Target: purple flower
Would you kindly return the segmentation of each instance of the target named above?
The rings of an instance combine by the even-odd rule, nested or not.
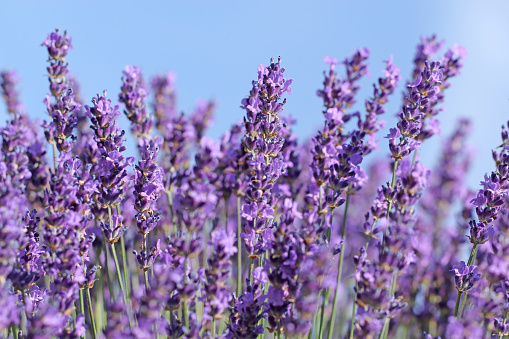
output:
[[[123,152],[127,149],[124,145],[124,131],[116,127],[115,118],[120,115],[119,109],[119,105],[111,106],[111,100],[107,100],[104,92],[103,96],[97,95],[97,98],[92,98],[93,107],[85,106],[88,115],[93,123],[91,127],[94,131],[95,137],[100,157],[96,168],[100,185],[99,201],[104,208],[117,206],[124,199],[128,179],[127,176],[127,167],[131,165],[134,161],[134,157],[124,157]]]
[[[126,109],[124,112],[129,120],[131,121],[131,128],[132,132],[136,137],[149,138],[153,127],[153,121],[147,110],[145,102],[148,92],[141,73],[141,68],[137,66],[126,66],[123,72],[121,92],[119,95],[119,101],[125,104]]]
[[[25,109],[22,103],[20,102],[19,95],[16,89],[16,85],[21,81],[15,71],[2,71],[0,74],[1,80],[2,95],[7,105],[7,111],[11,114],[17,113],[22,116],[26,115]]]
[[[203,136],[205,131],[213,122],[213,116],[216,105],[214,101],[210,101],[206,102],[206,101],[201,100],[197,102],[197,107],[191,115],[190,120],[196,132],[196,142],[199,143]]]
[[[53,97],[57,98],[69,89],[66,80],[68,72],[68,64],[64,62],[68,53],[72,48],[71,37],[67,36],[66,30],[62,36],[57,28],[54,32],[50,33],[41,45],[42,46],[46,46],[48,51],[50,64],[47,69],[48,71],[48,77],[50,84],[50,90]]]
[[[478,267],[474,265],[467,266],[463,260],[458,264],[454,265],[451,271],[454,271],[456,287],[459,292],[466,292],[471,289],[472,289],[475,283],[480,280],[481,276],[478,272]]]
[[[159,198],[159,193],[163,188],[163,172],[162,168],[158,166],[156,160],[159,150],[161,139],[158,138],[154,140],[140,139],[140,150],[143,150],[142,158],[135,167],[135,173],[133,177],[134,183],[134,193],[135,199],[134,208],[138,213],[136,216],[138,232],[144,236],[155,228],[160,218],[156,211],[155,201]]]
[[[246,226],[246,235],[254,230],[257,235],[262,234],[264,229],[269,226],[273,217],[273,209],[271,205],[276,203],[277,199],[271,195],[271,189],[285,169],[280,155],[284,142],[282,135],[282,125],[279,121],[279,115],[282,111],[286,100],[281,102],[280,99],[286,92],[290,93],[290,85],[293,80],[284,78],[285,69],[280,66],[281,59],[276,63],[272,58],[271,63],[268,67],[260,65],[258,69],[258,81],[253,81],[253,85],[248,98],[242,100],[242,108],[246,110],[246,117],[244,121],[246,132],[243,142],[245,153],[252,155],[248,162],[252,175],[249,186],[246,192],[246,202],[243,208],[248,212],[248,222]],[[250,243],[251,238],[245,236],[246,246],[255,251],[254,256],[262,253],[266,248],[266,243],[261,238],[258,244]]]

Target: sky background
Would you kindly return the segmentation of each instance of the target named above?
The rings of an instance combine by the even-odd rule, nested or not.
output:
[[[295,79],[285,110],[297,120],[295,131],[303,142],[323,126],[322,104],[315,91],[321,87],[325,68],[324,57],[329,56],[342,60],[360,47],[369,47],[371,76],[362,81],[363,88],[358,97],[359,104],[372,93],[371,85],[381,74],[386,59],[392,54],[402,76],[400,87],[388,105],[386,129],[379,133],[381,150],[387,150],[386,130],[397,122],[393,116],[400,111],[402,85],[409,79],[416,47],[422,35],[436,34],[446,41],[445,48],[457,43],[469,50],[462,74],[451,81],[452,86],[446,93],[445,110],[440,117],[443,137],[449,135],[459,117],[469,117],[475,130],[469,140],[476,150],[469,182],[474,188],[486,172],[492,170],[491,149],[500,144],[500,127],[509,117],[509,2],[499,1],[358,1],[352,2],[305,1],[185,1],[179,2],[137,1],[0,1],[0,69],[15,69],[23,80],[20,86],[23,101],[31,116],[42,120],[47,117],[42,99],[48,91],[46,72],[47,51],[40,45],[47,33],[58,27],[72,36],[74,48],[67,57],[71,72],[77,76],[81,84],[81,93],[87,104],[96,93],[107,90],[109,99],[117,100],[121,81],[121,72],[127,64],[142,66],[146,80],[158,73],[172,71],[177,75],[178,101],[180,111],[190,112],[198,99],[215,99],[217,103],[215,123],[207,134],[216,139],[245,113],[239,108],[241,99],[248,94],[259,63],[267,64],[271,57],[282,57],[287,76]],[[429,167],[433,167],[442,138],[435,137],[423,145],[422,160]],[[0,104],[0,122],[7,120],[5,106]],[[123,116],[123,127],[129,126]]]

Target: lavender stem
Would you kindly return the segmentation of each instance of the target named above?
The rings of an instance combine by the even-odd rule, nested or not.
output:
[[[109,273],[108,256],[108,252],[105,241],[103,241],[103,248],[105,255],[105,261],[104,259],[105,265],[105,273],[109,290],[110,298],[110,302],[113,302],[113,286]],[[102,238],[105,239],[104,231],[101,228]]]
[[[128,301],[130,297],[130,286],[128,276],[129,276],[128,271],[127,258],[126,254],[126,250],[124,238],[123,234],[120,238],[120,243],[122,259],[123,264],[124,282],[127,297]],[[117,215],[120,215],[120,207],[118,204],[116,207]]]
[[[341,238],[342,242],[341,245],[340,258],[338,264],[338,271],[336,283],[336,287],[334,297],[332,308],[332,312],[330,320],[330,324],[328,334],[328,339],[332,338],[335,320],[338,295],[340,285],[343,266],[344,256],[344,246],[345,242],[344,242],[346,231],[346,225],[348,209],[351,195],[348,192],[346,195],[345,209],[343,219],[341,234]],[[332,219],[332,210],[331,212],[331,221]]]
[[[462,296],[463,292],[459,291],[458,294],[456,301],[454,315],[455,316],[457,317],[458,315],[461,298],[461,294]]]
[[[127,305],[127,299],[124,288],[122,276],[120,270],[119,262],[118,261],[114,242],[111,242],[111,248],[117,274],[117,276],[122,294],[123,294],[124,301],[125,301]],[[108,206],[108,211],[109,221],[110,225],[113,225],[112,215],[110,206]]]
[[[87,288],[86,290],[88,307],[90,319],[92,327],[93,337],[95,339],[97,339],[97,331],[94,316],[92,305],[92,303],[90,293],[90,288]]]
[[[144,278],[145,287],[147,294],[149,291],[148,272],[148,271],[144,269],[143,268]],[[148,253],[147,242],[147,236],[145,233],[143,236],[143,247],[145,251],[145,253]]]
[[[111,245],[112,253],[114,261],[116,268],[117,276],[122,294],[124,299],[127,305],[127,298],[126,300],[125,290],[123,285],[122,276],[120,271],[119,264],[116,253],[115,245],[116,244],[112,242]]]
[[[460,308],[458,315],[458,318],[461,318],[462,316],[463,310],[465,306],[468,295],[466,292],[462,300]]]
[[[388,223],[386,227],[385,234],[384,236],[383,234],[382,245],[382,251],[385,251],[385,241],[389,231],[390,211],[392,207],[392,201],[389,201],[388,204],[386,216]],[[392,174],[391,189],[394,189],[396,182],[396,172],[399,161],[398,159],[395,159]]]

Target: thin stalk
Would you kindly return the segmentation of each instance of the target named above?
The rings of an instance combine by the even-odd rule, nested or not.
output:
[[[388,235],[389,229],[390,215],[390,211],[392,207],[392,202],[391,200],[388,204],[386,216],[388,223],[387,222],[387,227],[383,236],[382,243],[382,251],[385,251],[385,244],[386,238]],[[396,172],[399,161],[398,159],[395,159],[393,167],[392,178],[391,185],[391,189],[394,189],[396,182]]]
[[[85,311],[85,303],[83,295],[83,289],[80,288],[80,292],[79,290],[80,296],[80,313],[84,315],[86,314]],[[85,339],[85,336],[82,336],[79,338],[84,339]]]
[[[313,319],[312,327],[311,327],[307,337],[307,339],[312,339],[313,337],[315,327],[316,329],[317,320],[318,322],[317,316],[318,318],[318,312],[315,312]],[[318,297],[320,297],[320,293],[321,294],[320,292]]]
[[[463,293],[464,292],[459,291],[456,301],[454,315],[456,318],[458,315],[460,305],[461,297]]]
[[[143,271],[144,275],[145,288],[148,295],[149,290],[148,273],[148,271],[144,269]],[[147,252],[148,254],[147,241],[147,236],[145,233],[143,236],[143,246],[146,254]]]
[[[57,166],[57,151],[56,144],[54,143],[52,143],[53,149],[53,158],[54,168],[56,172]]]
[[[117,276],[123,297],[126,304],[127,306],[127,300],[122,277],[120,270],[120,266],[118,261],[114,242],[111,243],[112,253],[113,257],[117,274]],[[108,215],[109,219],[110,227],[113,227],[112,215],[111,208],[112,207],[108,206]]]
[[[241,224],[240,203],[241,205],[240,195],[237,195],[237,200],[236,204],[237,210],[237,298],[241,295],[243,290],[242,285],[242,256],[241,235],[240,237],[241,231]]]
[[[215,338],[216,336],[216,320],[214,319],[212,319],[211,324],[211,332],[212,338]]]
[[[113,302],[113,286],[111,278],[110,279],[108,260],[108,252],[106,244],[107,243],[103,240],[105,239],[104,232],[101,228],[103,242],[102,240],[104,254],[105,252],[105,273],[107,280],[108,287],[110,296],[110,302]]]
[[[85,315],[86,314],[85,311],[84,300],[83,289],[80,288],[79,291],[79,296],[80,310],[81,314]],[[82,266],[84,266],[84,259],[82,256]],[[83,336],[82,338],[84,338]]]
[[[319,206],[318,211],[320,217],[320,213],[322,204],[322,189],[320,185],[319,188],[319,204],[318,208]]]
[[[20,325],[20,329],[25,331],[25,334],[27,331],[27,323],[26,304],[26,298],[25,293],[23,290],[22,293],[23,309],[21,313]]]
[[[344,213],[341,233],[342,241],[340,250],[341,250],[340,254],[340,258],[338,262],[338,271],[336,283],[336,287],[333,301],[332,310],[329,329],[328,334],[328,339],[332,338],[335,320],[337,303],[338,298],[339,294],[339,289],[340,285],[343,266],[344,256],[344,248],[345,240],[344,242],[346,231],[346,225],[348,209],[351,195],[347,192],[345,205],[345,209]],[[332,210],[331,212],[331,220],[332,218]]]
[[[100,333],[104,327],[103,319],[102,315],[105,314],[104,306],[105,302],[105,300],[103,290],[104,283],[103,282],[102,270],[99,270],[98,275],[99,273],[99,278],[97,282],[99,284],[98,288],[94,289],[95,298],[96,302],[95,313],[94,315],[97,320],[97,322],[96,326]]]
[[[127,306],[127,301],[123,284],[122,276],[120,270],[119,264],[116,253],[115,245],[116,244],[112,242],[111,245],[112,253],[114,261],[116,268],[117,276],[119,283],[122,295],[123,295],[123,298]]]
[[[465,306],[467,298],[468,298],[468,294],[466,292],[461,303],[461,306],[458,314],[458,318],[461,318],[462,316],[463,310]]]
[[[122,259],[123,266],[124,280],[124,284],[126,292],[127,297],[128,301],[130,297],[130,285],[128,277],[129,275],[127,261],[126,248],[124,240],[124,236],[123,234],[120,238],[120,243]],[[119,204],[116,207],[117,215],[121,216],[120,208]]]
[[[478,244],[476,242],[473,247],[470,254],[468,261],[467,266],[473,265],[475,261],[476,256],[478,248]]]
[[[325,292],[321,307],[320,318],[319,327],[318,338],[323,338],[324,322],[325,314],[325,310],[326,306],[328,303],[330,293],[330,289],[327,289]]]
[[[414,152],[412,160],[412,167],[415,163],[417,158],[418,150],[416,150],[418,149],[414,150]]]
[[[184,320],[184,324],[187,329],[189,326],[188,310],[187,305],[187,301],[184,301],[182,308],[182,311]]]
[[[382,331],[383,337],[380,338],[387,339],[388,333],[389,331],[390,319],[388,316],[384,321],[384,323]],[[391,283],[391,295],[393,296],[395,292],[397,279],[397,270],[394,270],[393,273]]]
[[[97,339],[97,330],[95,322],[90,293],[90,288],[87,288],[86,291],[88,308],[89,312],[89,315],[92,327],[93,338],[96,339]]]
[[[84,302],[84,298],[83,289],[80,288],[79,291],[79,297],[80,313],[84,315],[86,314],[85,311]]]
[[[17,339],[18,339],[18,329],[16,325],[13,325],[10,327],[14,338]]]

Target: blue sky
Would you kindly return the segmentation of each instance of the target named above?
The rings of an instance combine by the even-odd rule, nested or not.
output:
[[[371,49],[370,66],[371,77],[364,80],[358,102],[362,103],[383,68],[383,60],[394,54],[394,62],[402,71],[403,80],[408,79],[416,46],[421,35],[436,33],[446,41],[446,48],[458,42],[469,50],[462,75],[452,81],[452,86],[446,94],[445,111],[440,118],[444,136],[451,131],[458,117],[467,116],[473,120],[474,132],[470,140],[478,151],[470,178],[474,186],[493,166],[490,149],[500,143],[500,126],[509,120],[509,82],[509,2],[439,1],[357,1],[353,2],[305,1],[191,1],[173,2],[151,1],[26,1],[20,2],[0,0],[0,69],[15,68],[23,79],[20,89],[25,105],[33,118],[45,119],[43,99],[48,90],[46,71],[46,50],[39,46],[48,33],[56,27],[67,30],[73,38],[74,48],[67,58],[72,72],[78,76],[87,102],[96,94],[106,89],[113,100],[117,99],[122,71],[126,64],[141,65],[147,79],[159,72],[174,71],[177,76],[179,109],[190,112],[198,98],[214,98],[218,103],[214,125],[208,134],[216,139],[244,114],[239,107],[241,99],[247,94],[259,63],[268,63],[271,57],[282,56],[286,74],[294,79],[286,110],[298,120],[296,131],[302,140],[312,135],[322,124],[321,103],[315,92],[321,86],[325,55],[343,59],[361,46]],[[436,137],[423,145],[423,162],[431,167],[441,138]],[[388,107],[387,128],[395,124],[394,116],[401,102],[399,90]],[[0,107],[0,120],[5,121],[5,111]],[[387,149],[387,142],[382,139],[380,148]]]

